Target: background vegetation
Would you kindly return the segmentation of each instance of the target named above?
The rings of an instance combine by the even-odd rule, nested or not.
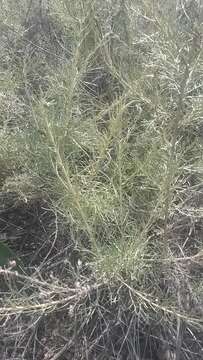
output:
[[[165,360],[200,359],[202,355],[202,307],[203,225],[202,218],[203,192],[202,146],[203,142],[202,103],[203,60],[202,53],[202,29],[203,9],[201,1],[134,0],[46,0],[0,0],[0,27],[0,207],[1,295],[0,316],[1,332],[0,349],[1,359],[92,359],[145,360],[154,359]]]

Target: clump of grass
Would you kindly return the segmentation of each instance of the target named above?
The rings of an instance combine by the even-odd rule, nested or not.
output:
[[[43,11],[49,20],[50,32],[44,44],[44,33],[32,39],[24,38],[19,41],[18,26],[24,27],[30,18],[35,23],[35,9],[41,9],[38,3],[34,10],[23,2],[28,17],[16,10],[13,33],[18,45],[13,52],[8,49],[11,73],[6,80],[5,73],[1,87],[2,93],[11,91],[11,83],[15,84],[11,98],[5,98],[13,110],[9,112],[2,103],[2,149],[0,160],[2,166],[1,183],[2,191],[13,192],[26,202],[42,196],[70,230],[76,259],[67,254],[68,243],[61,242],[60,257],[51,259],[49,251],[42,272],[40,266],[30,275],[16,273],[7,268],[0,270],[10,285],[8,292],[2,294],[2,306],[0,311],[6,327],[12,334],[16,333],[12,326],[22,329],[15,341],[11,335],[9,352],[16,355],[17,347],[24,358],[33,351],[36,359],[45,356],[54,360],[70,353],[73,358],[97,358],[176,359],[199,359],[201,342],[201,314],[200,305],[201,281],[198,276],[202,266],[202,227],[201,198],[202,166],[201,101],[202,89],[200,80],[202,70],[201,29],[201,6],[197,1],[183,2],[176,8],[175,2],[163,1],[151,2],[141,1],[136,4],[130,1],[80,1],[76,2],[59,0],[50,3]],[[53,349],[50,343],[52,336],[49,327],[56,313],[64,315],[64,324],[57,329]],[[52,34],[60,49],[59,54],[48,44]],[[63,264],[64,272],[57,272],[57,263]],[[45,341],[40,334],[40,327],[45,329]],[[35,326],[31,329],[26,327],[33,322]],[[59,23],[60,37],[55,27]],[[191,226],[185,226],[190,218]],[[33,67],[33,55],[36,61]]]

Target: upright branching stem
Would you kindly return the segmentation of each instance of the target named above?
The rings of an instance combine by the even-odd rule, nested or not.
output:
[[[172,137],[170,150],[168,159],[167,164],[166,183],[165,190],[165,197],[164,220],[164,257],[168,256],[167,233],[167,228],[170,209],[170,205],[172,200],[173,192],[173,186],[172,186],[175,174],[175,170],[176,156],[176,147],[178,136],[178,130],[184,116],[183,111],[183,107],[185,88],[187,82],[188,76],[188,66],[186,66],[184,73],[182,82],[180,88],[179,99],[176,112],[176,116],[174,118],[172,125]]]
[[[187,60],[183,58],[182,61],[184,67],[185,67],[179,89],[179,93],[176,112],[176,115],[173,120],[171,128],[171,143],[169,155],[167,163],[167,167],[165,189],[164,217],[164,233],[163,254],[164,258],[168,256],[168,245],[167,241],[168,237],[167,231],[168,227],[168,222],[170,211],[170,206],[172,201],[173,193],[173,183],[175,178],[176,152],[176,147],[178,139],[179,128],[183,120],[184,116],[184,105],[185,95],[187,83],[194,69],[193,64],[198,56],[200,54],[196,52],[195,43],[195,36],[191,47],[189,55]]]
[[[55,159],[53,163],[54,170],[60,182],[64,188],[64,190],[71,194],[72,200],[80,216],[91,241],[93,250],[95,252],[97,252],[97,247],[94,235],[91,226],[90,226],[86,215],[81,204],[80,197],[80,195],[77,190],[76,185],[73,185],[68,165],[64,163],[64,154],[61,150],[60,146],[54,136],[53,132],[49,123],[46,117],[45,118],[48,138],[49,138],[54,150],[55,154]]]

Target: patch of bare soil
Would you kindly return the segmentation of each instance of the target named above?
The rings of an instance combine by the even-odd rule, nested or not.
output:
[[[20,257],[25,267],[34,268],[40,267],[40,272],[44,269],[48,270],[48,266],[56,265],[57,260],[61,260],[66,258],[70,259],[73,251],[73,240],[67,226],[65,226],[62,220],[54,210],[50,208],[47,202],[39,199],[32,200],[27,204],[22,201],[20,201],[15,193],[0,193],[0,234],[1,240],[5,241],[18,257]]]

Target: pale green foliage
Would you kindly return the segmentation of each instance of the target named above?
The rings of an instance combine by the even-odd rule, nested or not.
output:
[[[182,9],[173,1],[86,1],[59,0],[50,2],[47,21],[54,30],[51,38],[54,43],[44,48],[48,41],[36,43],[40,37],[24,38],[26,32],[20,20],[26,12],[26,2],[22,2],[20,14],[15,6],[3,8],[6,15],[4,22],[14,27],[14,50],[4,48],[4,52],[9,59],[9,69],[1,71],[0,94],[0,149],[1,185],[3,191],[15,191],[24,202],[39,196],[47,197],[52,207],[62,215],[73,231],[84,233],[86,242],[74,239],[80,251],[88,253],[88,263],[96,280],[115,285],[121,280],[151,291],[162,300],[165,296],[162,292],[158,277],[160,269],[165,269],[175,256],[188,255],[187,251],[173,239],[177,236],[172,233],[177,214],[189,213],[195,222],[194,209],[188,205],[185,211],[185,201],[202,183],[202,114],[202,89],[201,8],[192,23],[188,8]],[[166,301],[177,306],[177,300],[169,297]],[[202,246],[199,241],[196,247],[199,251]],[[202,216],[201,209],[198,208],[198,217]],[[155,283],[152,290],[151,278]]]
[[[121,238],[125,237],[126,229],[130,223],[141,232],[147,225],[149,216],[154,221],[166,215],[164,209],[170,187],[174,188],[179,176],[179,170],[184,162],[184,146],[179,148],[173,145],[182,141],[181,133],[186,126],[198,126],[201,110],[197,96],[190,96],[200,70],[201,55],[198,48],[193,49],[192,34],[188,34],[191,45],[173,28],[174,24],[164,16],[158,18],[156,13],[157,9],[149,4],[135,6],[132,2],[127,1],[119,5],[104,3],[101,7],[97,1],[91,3],[59,1],[50,5],[50,14],[58,18],[70,40],[70,60],[55,72],[50,69],[47,74],[49,84],[47,90],[42,92],[40,98],[34,99],[34,95],[29,99],[31,118],[27,118],[27,131],[18,135],[23,137],[24,145],[27,149],[27,159],[23,164],[23,170],[40,177],[40,183],[52,193],[53,200],[64,214],[69,215],[73,222],[78,222],[89,234],[95,246],[99,239],[95,239],[97,224],[103,229],[107,226],[110,240],[114,231],[114,227],[118,226]],[[84,87],[86,74],[94,70],[98,65],[102,71],[107,71],[110,83],[117,82],[118,86],[115,90],[115,98],[109,103],[91,95]],[[17,151],[21,159],[21,150],[14,147],[15,139],[12,143],[12,151],[6,146],[8,157],[12,159],[12,152]],[[186,115],[176,115],[176,108],[185,106],[189,103]],[[108,25],[112,29],[107,32],[107,17],[100,18],[101,13],[108,14]],[[184,92],[180,104],[178,98],[185,80]],[[186,75],[185,64],[188,60],[191,67]],[[24,69],[32,65],[28,58],[25,63]],[[99,123],[104,126],[104,131],[99,131]],[[31,68],[27,71],[32,73],[39,70]],[[13,76],[18,77],[16,67]],[[92,83],[90,78],[90,87],[98,86]],[[167,204],[168,212],[172,204]],[[19,77],[26,76],[24,71]],[[107,84],[104,92],[108,93]],[[150,20],[154,24],[150,28]],[[179,121],[178,125],[172,123]]]

